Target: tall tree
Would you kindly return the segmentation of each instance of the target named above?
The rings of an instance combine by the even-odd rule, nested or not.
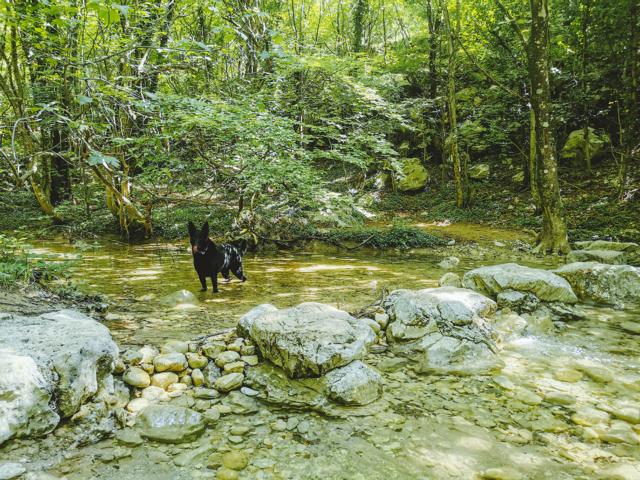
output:
[[[569,247],[567,232],[559,186],[555,143],[552,130],[550,82],[549,39],[549,15],[548,0],[530,0],[531,10],[531,26],[529,54],[529,69],[532,104],[535,116],[536,144],[536,176],[540,198],[543,219],[542,226],[536,249],[543,253],[568,253]]]
[[[471,198],[468,176],[466,155],[461,155],[459,151],[458,140],[458,123],[457,119],[456,80],[458,44],[460,29],[460,0],[456,0],[456,7],[455,14],[456,16],[455,27],[452,26],[450,15],[446,2],[442,3],[445,31],[447,38],[448,67],[447,88],[447,106],[449,126],[449,132],[447,143],[449,154],[453,167],[453,172],[456,194],[456,207],[461,208],[469,206]]]

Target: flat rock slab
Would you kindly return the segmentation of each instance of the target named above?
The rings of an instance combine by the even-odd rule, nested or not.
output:
[[[273,306],[266,304],[258,306],[240,318],[238,329],[241,334],[252,339],[262,356],[283,369],[290,378],[299,378],[319,376],[333,369],[347,364],[364,356],[367,346],[375,341],[375,333],[366,322],[356,319],[346,312],[321,303],[303,303],[295,307],[280,310]]]
[[[511,290],[532,293],[542,301],[551,302],[576,303],[578,299],[571,286],[564,278],[550,271],[522,266],[514,263],[476,268],[464,274],[463,279],[463,286],[493,297],[504,290]]]
[[[568,281],[582,300],[601,304],[622,306],[626,303],[640,303],[640,268],[627,265],[612,265],[595,262],[578,262],[565,265],[554,272]]]
[[[140,412],[136,420],[136,427],[141,436],[164,443],[180,443],[193,441],[204,431],[205,425],[202,415],[196,411],[183,407],[171,405],[151,405]]]
[[[600,263],[613,264],[622,264],[626,263],[627,256],[624,251],[612,250],[572,250],[567,256],[567,263],[595,261]]]
[[[73,310],[62,310],[36,316],[4,315],[0,321],[0,354],[3,373],[0,377],[0,444],[12,437],[38,436],[49,432],[56,426],[60,418],[67,418],[74,414],[101,389],[107,393],[113,390],[112,372],[115,361],[118,356],[118,349],[106,327],[88,316]]]

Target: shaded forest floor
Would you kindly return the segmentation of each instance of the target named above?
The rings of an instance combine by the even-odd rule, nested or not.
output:
[[[375,192],[376,201],[368,208],[376,214],[361,226],[334,230],[326,237],[357,241],[375,231],[393,225],[418,226],[437,235],[443,228],[458,224],[460,232],[465,228],[470,232],[456,237],[474,241],[472,225],[486,225],[531,235],[538,230],[542,219],[535,211],[528,192],[512,180],[514,170],[493,165],[490,177],[486,181],[472,181],[473,203],[467,210],[455,208],[455,195],[451,181],[441,185],[436,182],[431,183],[420,193]],[[624,198],[620,199],[615,182],[617,171],[616,165],[600,165],[595,167],[591,176],[572,174],[567,170],[560,172],[562,193],[571,241],[595,238],[607,238],[625,241],[640,241],[640,166],[630,167],[628,187]],[[75,240],[89,240],[116,232],[117,224],[104,205],[100,195],[95,195],[88,201],[62,205],[63,213],[67,221],[61,225],[52,225],[51,221],[41,213],[30,192],[3,192],[0,198],[0,231],[18,231],[30,236],[44,237],[61,234]],[[213,232],[224,232],[230,230],[235,211],[232,202],[226,207],[186,203],[180,205],[172,204],[154,208],[153,219],[155,235],[161,239],[173,240],[186,237],[184,226],[188,220],[198,221],[208,217]],[[386,247],[384,240],[378,247]]]

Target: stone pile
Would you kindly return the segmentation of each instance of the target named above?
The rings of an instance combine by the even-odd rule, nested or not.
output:
[[[165,402],[182,396],[188,391],[190,396],[205,403],[225,393],[242,388],[246,369],[259,363],[255,347],[251,341],[237,336],[234,331],[230,330],[200,342],[168,341],[159,350],[151,346],[125,351],[118,368],[122,375],[123,381],[131,387],[133,397],[127,405],[127,410],[131,413],[135,414],[158,402]]]

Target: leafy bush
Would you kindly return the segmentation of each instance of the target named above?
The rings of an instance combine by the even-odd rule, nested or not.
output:
[[[26,249],[25,239],[6,235],[0,234],[0,284],[4,287],[16,286],[16,284],[22,284],[46,281],[67,276],[65,274],[67,266],[65,263],[57,262],[48,262],[42,259],[37,259],[30,256]]]

